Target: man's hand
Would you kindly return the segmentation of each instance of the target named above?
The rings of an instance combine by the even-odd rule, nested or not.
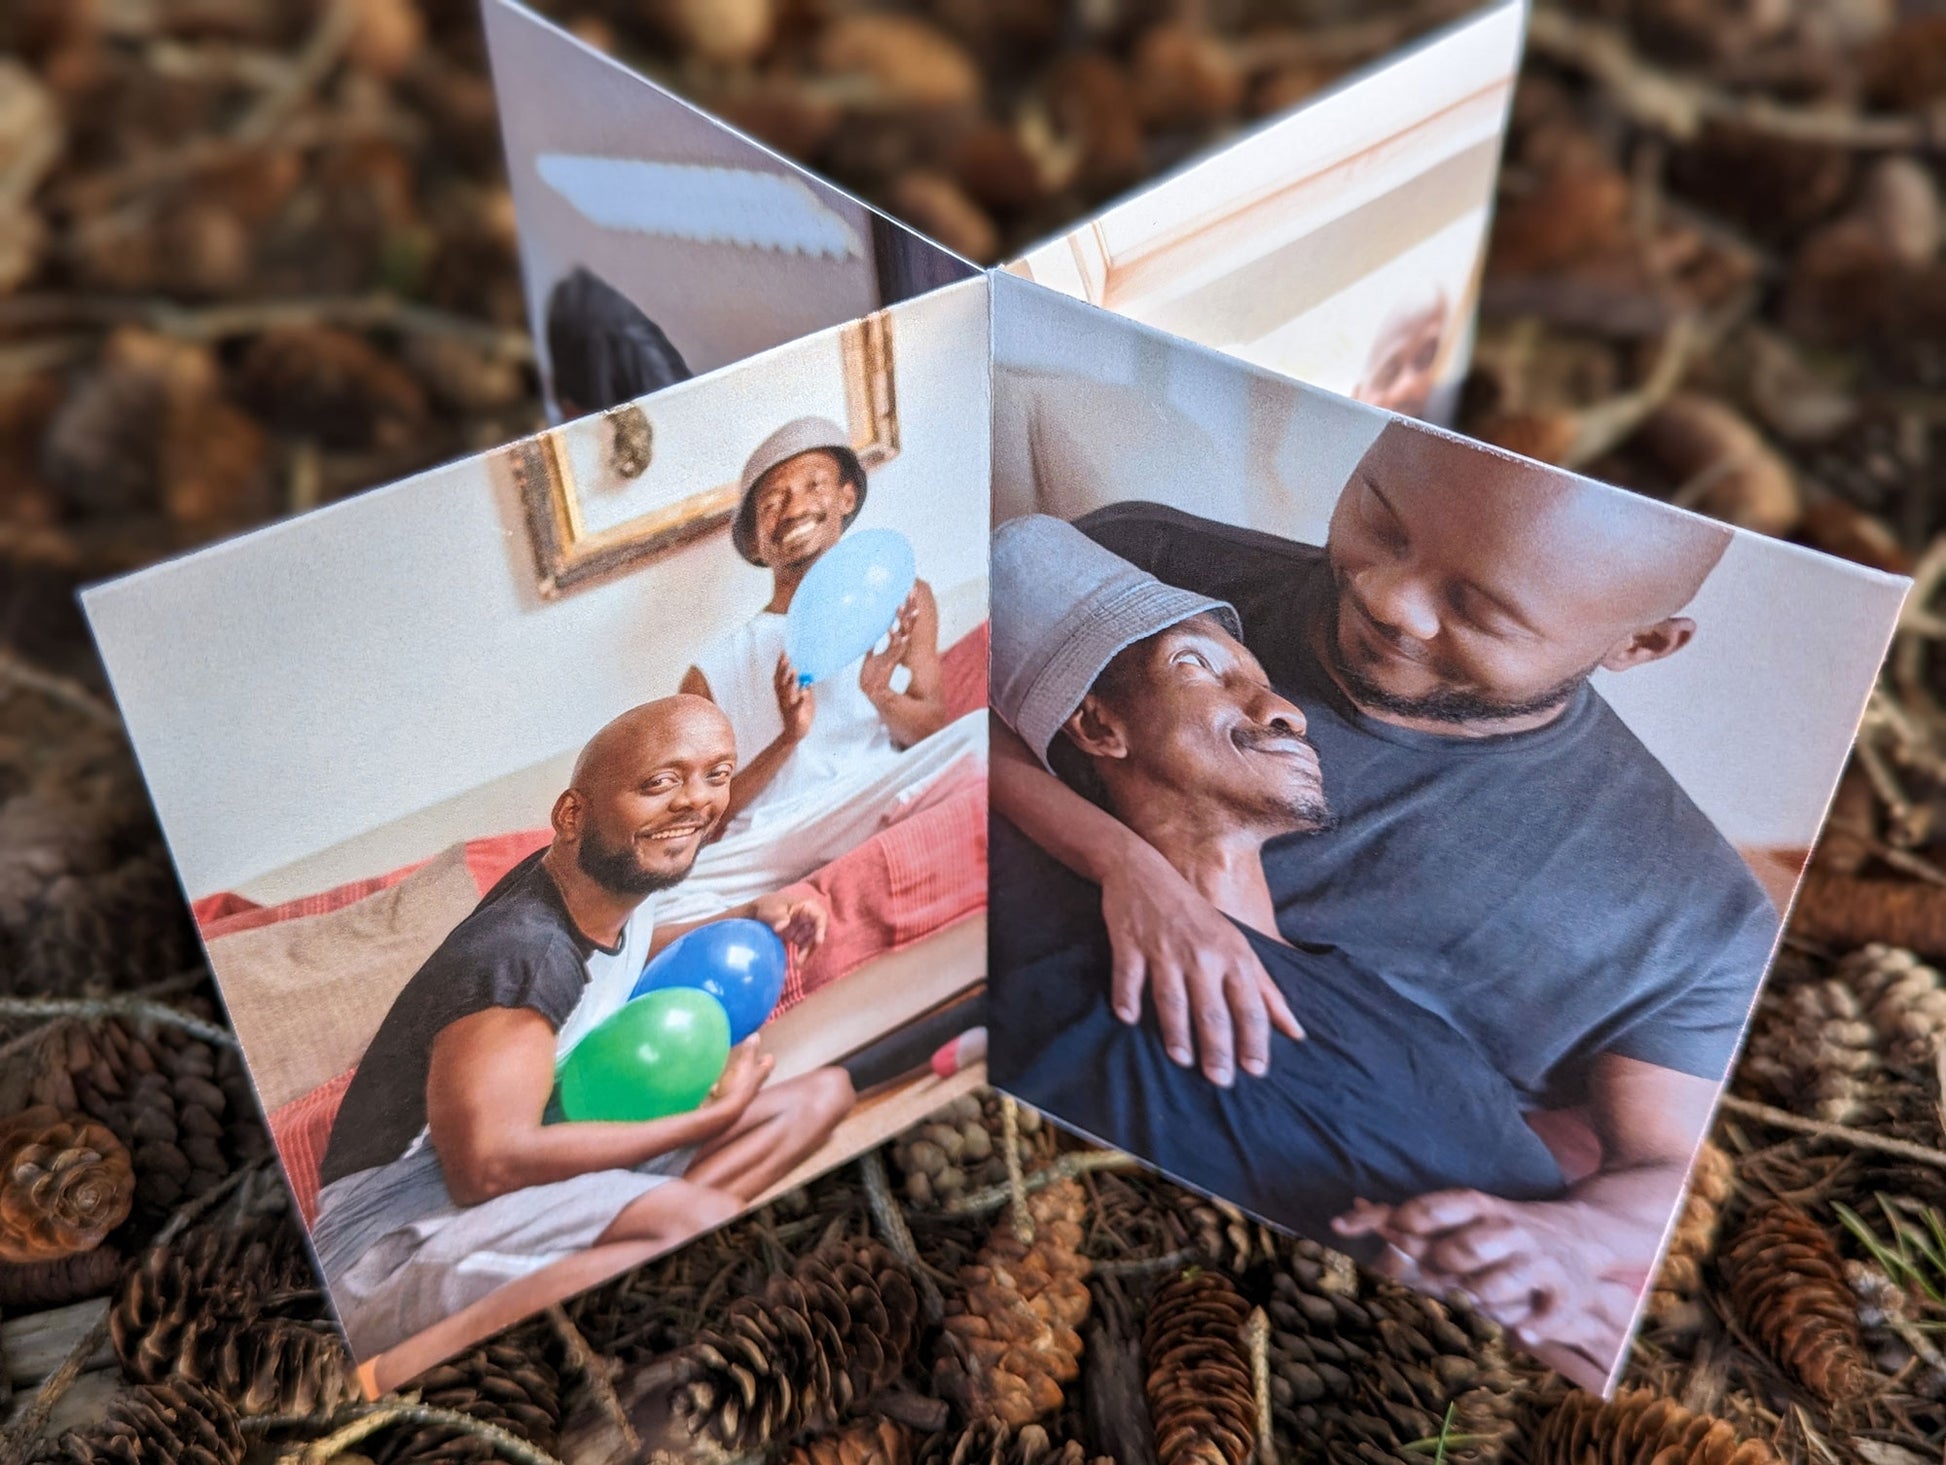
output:
[[[808,886],[798,885],[759,898],[750,905],[749,917],[767,925],[802,956],[808,956],[823,941],[828,929],[829,911],[822,897]]]
[[[761,1035],[753,1034],[732,1050],[725,1068],[704,1104],[713,1120],[719,1120],[726,1129],[740,1119],[767,1080],[775,1065],[775,1056],[761,1052]]]
[[[798,685],[798,674],[787,653],[780,653],[773,675],[773,686],[783,724],[783,737],[788,743],[800,742],[808,733],[812,725],[815,710],[813,687]]]
[[[864,658],[859,675],[859,687],[873,704],[883,712],[887,700],[896,695],[890,686],[893,672],[905,661],[910,646],[912,631],[918,608],[915,589],[902,604],[888,633],[885,648],[869,651]]]
[[[1145,984],[1154,1004],[1169,1056],[1186,1067],[1200,1054],[1202,1072],[1211,1082],[1228,1087],[1238,1066],[1255,1077],[1268,1072],[1271,1028],[1299,1040],[1304,1032],[1246,937],[1158,854],[1144,844],[1144,853],[1108,872],[1103,882],[1102,912],[1113,950],[1112,985],[1114,1010],[1125,1023],[1139,1022]]]
[[[1601,1211],[1578,1201],[1514,1202],[1470,1190],[1448,1190],[1389,1206],[1362,1201],[1332,1225],[1343,1236],[1378,1235],[1392,1248],[1376,1269],[1438,1294],[1458,1290],[1530,1348],[1551,1343],[1584,1352],[1596,1360],[1613,1359],[1633,1314],[1636,1293],[1614,1274],[1626,1264],[1605,1235]]]

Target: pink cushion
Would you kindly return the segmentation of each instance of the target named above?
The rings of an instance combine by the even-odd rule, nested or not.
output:
[[[944,652],[941,659],[943,688],[949,714],[954,719],[987,705],[990,623],[984,622],[969,631]]]
[[[306,1228],[315,1221],[321,1165],[338,1110],[355,1073],[353,1069],[269,1113],[267,1123]]]

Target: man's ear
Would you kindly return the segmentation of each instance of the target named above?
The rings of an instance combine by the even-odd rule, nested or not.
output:
[[[1663,659],[1676,653],[1690,642],[1697,628],[1694,620],[1685,616],[1672,616],[1632,633],[1598,662],[1602,668],[1616,672]]]
[[[858,509],[858,489],[856,481],[847,475],[841,481],[841,515],[847,518]]]
[[[556,837],[566,839],[579,838],[583,808],[581,797],[575,789],[567,789],[558,796],[551,811],[551,825]]]
[[[1128,756],[1129,748],[1119,722],[1095,694],[1089,692],[1063,725],[1063,730],[1080,751],[1091,757],[1122,758]]]

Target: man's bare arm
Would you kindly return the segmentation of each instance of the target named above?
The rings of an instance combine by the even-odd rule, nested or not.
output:
[[[1213,1082],[1227,1086],[1238,1061],[1246,1073],[1260,1075],[1268,1070],[1271,1027],[1299,1039],[1303,1031],[1242,931],[1218,911],[1153,848],[1113,816],[1077,794],[1044,769],[1023,742],[996,715],[990,723],[990,795],[994,808],[1061,864],[1103,889],[1102,911],[1113,951],[1112,981],[1115,1010],[1126,1023],[1139,1020],[1144,987],[1148,987],[1171,1058],[1186,1066],[1200,1052],[1202,1072]]]
[[[943,728],[949,720],[939,646],[939,623],[936,601],[929,585],[920,579],[902,610],[886,651],[868,653],[860,677],[861,687],[874,703],[898,747],[909,747]],[[911,678],[902,693],[890,690],[890,674],[899,664],[906,666]]]
[[[642,1123],[541,1123],[555,1077],[555,1030],[532,1009],[498,1007],[472,1014],[444,1027],[433,1042],[427,1094],[430,1137],[454,1201],[467,1206],[530,1186],[557,1182],[599,1170],[632,1168],[687,1145],[707,1143],[732,1126],[754,1096],[775,1060],[758,1052],[754,1038],[737,1048],[714,1096],[694,1112]]]

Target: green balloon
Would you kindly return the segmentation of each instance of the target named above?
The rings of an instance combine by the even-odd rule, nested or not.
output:
[[[671,988],[652,992],[630,1001],[592,1031],[569,1053],[559,1072],[562,1106],[569,1121],[640,1122],[692,1111],[703,1102],[725,1068],[730,1052],[730,1021],[724,1008],[713,995],[695,988]]]

